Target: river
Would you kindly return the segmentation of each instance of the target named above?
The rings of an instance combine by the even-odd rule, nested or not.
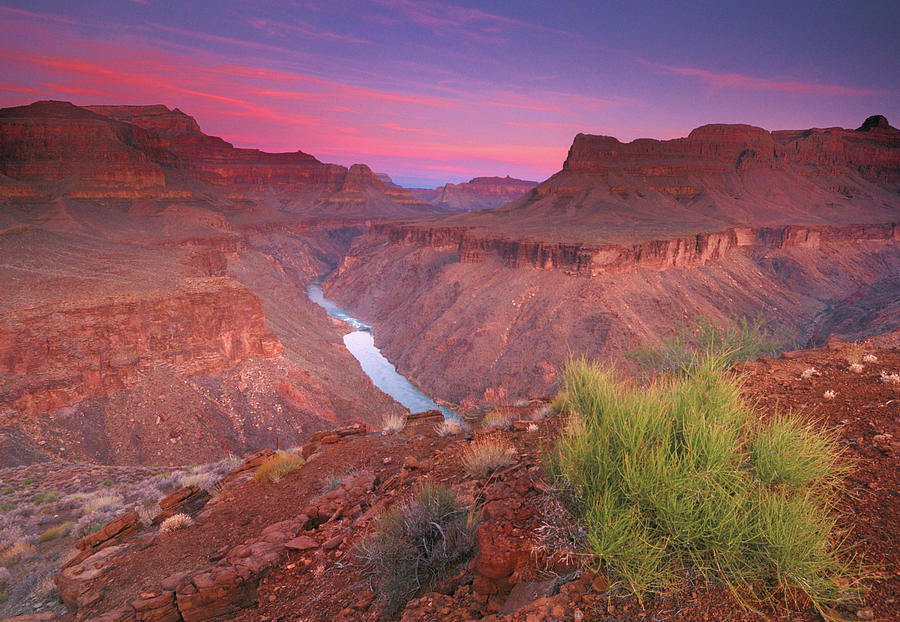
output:
[[[324,297],[320,282],[313,282],[308,285],[308,295],[311,300],[323,308],[332,317],[345,322],[354,329],[343,337],[344,344],[352,355],[358,360],[363,370],[378,388],[414,413],[434,409],[440,410],[446,419],[459,420],[459,415],[449,407],[439,405],[416,387],[406,378],[397,372],[395,367],[374,344],[373,328],[352,316],[347,310]]]

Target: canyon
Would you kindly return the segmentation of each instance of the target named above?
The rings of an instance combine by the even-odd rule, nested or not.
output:
[[[549,396],[558,389],[559,372],[570,355],[615,360],[636,346],[657,343],[682,323],[705,316],[722,325],[740,318],[763,318],[785,346],[867,338],[885,347],[898,341],[897,276],[900,272],[900,134],[881,116],[870,117],[856,130],[833,128],[770,132],[746,125],[705,125],[681,139],[620,141],[609,136],[576,135],[561,171],[539,184],[506,178],[478,178],[425,195],[402,188],[363,164],[346,167],[323,163],[305,152],[272,153],[240,148],[202,132],[193,117],[164,106],[75,106],[62,101],[0,110],[0,252],[5,296],[0,327],[0,444],[9,463],[65,456],[125,463],[176,463],[202,447],[203,459],[299,442],[318,430],[355,420],[375,426],[382,415],[403,408],[374,387],[342,345],[343,328],[307,299],[306,285],[325,274],[324,293],[374,327],[376,343],[402,373],[431,395],[474,410],[504,394],[509,401]]]
[[[201,132],[194,118],[163,106],[76,107],[65,102],[38,102],[29,106],[0,110],[0,288],[3,292],[0,334],[0,462],[11,464],[57,458],[145,464],[195,462],[282,444],[296,444],[318,430],[354,420],[375,425],[383,414],[404,409],[373,386],[340,342],[343,330],[307,299],[304,285],[336,263],[352,237],[378,219],[432,213],[434,209],[402,189],[385,186],[365,165],[346,167],[324,164],[305,153],[272,154],[236,147]]]
[[[627,144],[606,136],[577,135],[562,170],[519,199],[498,209],[377,224],[357,239],[324,286],[327,294],[379,329],[376,337],[389,358],[433,395],[472,406],[500,393],[515,400],[554,393],[558,388],[558,372],[571,355],[613,360],[638,345],[659,342],[681,322],[703,316],[723,324],[741,317],[765,318],[786,344],[824,345],[833,331],[844,339],[870,339],[886,345],[896,343],[900,328],[896,306],[900,268],[900,133],[877,115],[855,130],[836,128],[772,132],[744,125],[705,125],[681,139],[666,141],[640,139]],[[855,319],[845,309],[857,299]]]

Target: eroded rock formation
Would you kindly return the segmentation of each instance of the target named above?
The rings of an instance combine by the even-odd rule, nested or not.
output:
[[[842,338],[868,337],[896,329],[895,293],[875,285],[900,271],[900,133],[881,118],[872,118],[858,130],[832,129],[771,132],[749,126],[705,125],[681,140],[621,142],[611,137],[577,135],[562,170],[519,200],[495,210],[377,225],[358,239],[326,284],[326,293],[376,327],[376,341],[402,372],[417,379],[428,391],[450,400],[481,400],[486,390],[503,387],[510,399],[551,393],[556,387],[558,371],[570,353],[607,358],[670,333],[675,323],[703,314],[724,323],[730,318],[760,314],[774,321],[791,340],[824,342],[823,325],[839,327]],[[879,306],[857,322],[831,310],[867,287],[876,290],[866,299]]]

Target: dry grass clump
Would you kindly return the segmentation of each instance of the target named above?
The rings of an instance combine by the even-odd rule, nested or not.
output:
[[[165,534],[173,532],[184,528],[190,526],[193,522],[192,518],[188,515],[183,513],[178,513],[164,520],[160,526],[160,532]]]
[[[278,451],[276,455],[266,461],[258,467],[254,476],[256,481],[278,482],[283,477],[303,465],[304,461],[302,457],[282,451]]]
[[[382,616],[387,619],[393,616],[417,593],[433,584],[446,571],[469,556],[474,547],[474,531],[476,519],[470,508],[461,504],[453,491],[445,487],[438,487],[426,482],[418,490],[412,498],[380,516],[375,524],[375,533],[360,544],[356,552],[365,564],[367,573],[382,606]]]
[[[0,566],[11,567],[26,557],[30,557],[35,554],[35,548],[29,541],[21,540],[5,547],[0,553]]]
[[[406,418],[400,414],[388,414],[382,418],[382,434],[387,435],[394,434],[403,430],[406,424]]]
[[[708,358],[681,375],[664,377],[646,387],[620,382],[612,370],[578,360],[569,364],[564,382],[572,418],[549,460],[550,470],[567,489],[586,529],[589,551],[620,579],[618,585],[640,596],[671,587],[692,574],[727,583],[743,604],[780,595],[801,595],[825,616],[831,606],[854,599],[856,591],[835,579],[853,576],[837,512],[837,487],[845,470],[835,436],[790,415],[778,415],[760,424],[760,417],[742,399],[740,382],[723,368],[723,359]]]
[[[482,421],[482,427],[487,428],[496,428],[506,430],[512,429],[512,421],[510,416],[507,412],[499,410],[490,410],[484,417]]]
[[[123,502],[122,498],[117,495],[111,494],[95,494],[88,497],[82,506],[82,514],[87,515],[92,514],[100,510],[106,510],[112,508],[120,508]]]
[[[42,533],[39,538],[39,542],[45,542],[59,538],[67,535],[72,528],[77,524],[73,521],[67,521],[57,526],[49,528]]]
[[[853,342],[847,345],[845,349],[845,358],[847,362],[851,367],[856,364],[858,364],[863,360],[864,354],[864,348],[862,344]]]
[[[516,450],[512,444],[502,437],[494,435],[480,437],[471,443],[464,451],[462,457],[462,463],[465,470],[468,474],[476,478],[482,478],[497,470],[511,465],[515,463]]]
[[[435,432],[442,437],[451,436],[464,431],[465,429],[464,425],[458,421],[445,419],[445,420],[435,426]]]

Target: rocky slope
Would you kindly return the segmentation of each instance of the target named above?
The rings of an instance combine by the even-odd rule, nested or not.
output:
[[[465,504],[479,509],[474,551],[390,618],[409,622],[431,620],[455,622],[482,619],[494,622],[648,619],[699,620],[822,619],[806,602],[783,597],[756,613],[740,607],[724,586],[696,581],[645,597],[643,602],[619,592],[595,561],[583,555],[577,525],[551,486],[541,458],[555,440],[560,422],[538,403],[509,409],[515,422],[511,430],[484,429],[439,436],[433,418],[411,418],[405,429],[394,435],[368,434],[362,428],[346,428],[315,436],[299,450],[307,462],[277,482],[256,481],[252,474],[272,452],[254,454],[210,488],[212,496],[195,486],[155,491],[152,511],[145,504],[142,519],[129,509],[136,482],[160,481],[156,473],[110,471],[106,476],[133,482],[118,515],[103,528],[78,540],[76,534],[34,545],[40,555],[77,546],[54,579],[68,612],[58,607],[45,619],[156,620],[378,620],[381,604],[370,585],[356,547],[372,533],[378,516],[409,498],[423,481],[449,486]],[[837,504],[850,535],[847,544],[866,557],[863,600],[830,612],[837,619],[894,619],[898,613],[897,591],[900,586],[900,549],[895,527],[900,511],[897,495],[900,427],[895,406],[900,385],[881,381],[882,371],[893,372],[900,366],[900,352],[833,343],[826,349],[791,352],[780,358],[741,363],[745,397],[758,405],[762,416],[787,409],[805,412],[835,431],[851,467]],[[487,477],[467,475],[460,461],[473,439],[488,437],[516,448],[512,465]],[[0,469],[0,480],[21,484],[23,491],[39,477],[64,491],[74,468],[91,488],[104,476],[84,466],[49,465],[30,469]],[[160,530],[158,519],[178,510],[193,516],[193,523],[171,533]],[[869,357],[859,374],[849,371],[847,361],[853,353]],[[18,588],[26,561],[11,564],[10,588]],[[24,503],[26,494],[2,491],[0,499]],[[72,517],[62,497],[59,512]],[[828,390],[837,391],[833,400],[823,396]],[[818,375],[803,376],[812,367]]]
[[[477,177],[465,183],[455,184],[450,183],[434,189],[418,188],[411,188],[410,192],[415,196],[447,211],[460,212],[476,210],[497,208],[524,195],[537,186],[538,182],[517,179],[508,176],[504,177]]]
[[[703,126],[685,138],[668,141],[638,140],[624,144],[611,137],[577,135],[562,170],[517,201],[496,210],[378,225],[357,241],[324,286],[328,295],[376,326],[376,341],[404,374],[412,376],[432,393],[451,400],[481,400],[487,390],[502,388],[513,398],[553,392],[556,372],[569,354],[609,357],[666,335],[678,321],[704,315],[722,323],[733,317],[761,315],[774,322],[788,340],[821,343],[828,337],[825,327],[840,324],[839,334],[848,339],[896,331],[896,289],[889,283],[900,267],[900,133],[880,117],[872,117],[857,130],[839,129],[770,132],[748,126]],[[878,307],[857,321],[833,312],[862,291]]]
[[[341,331],[305,295],[305,284],[337,262],[352,237],[369,221],[435,211],[402,189],[386,187],[364,164],[348,168],[325,164],[304,153],[274,154],[235,148],[221,139],[203,134],[192,117],[163,106],[76,107],[60,101],[0,110],[0,287],[4,292],[0,325],[0,464],[61,457],[132,463],[208,460],[277,443],[295,444],[319,429],[355,419],[373,421],[372,405],[388,413],[401,408],[372,385],[341,343]]]

